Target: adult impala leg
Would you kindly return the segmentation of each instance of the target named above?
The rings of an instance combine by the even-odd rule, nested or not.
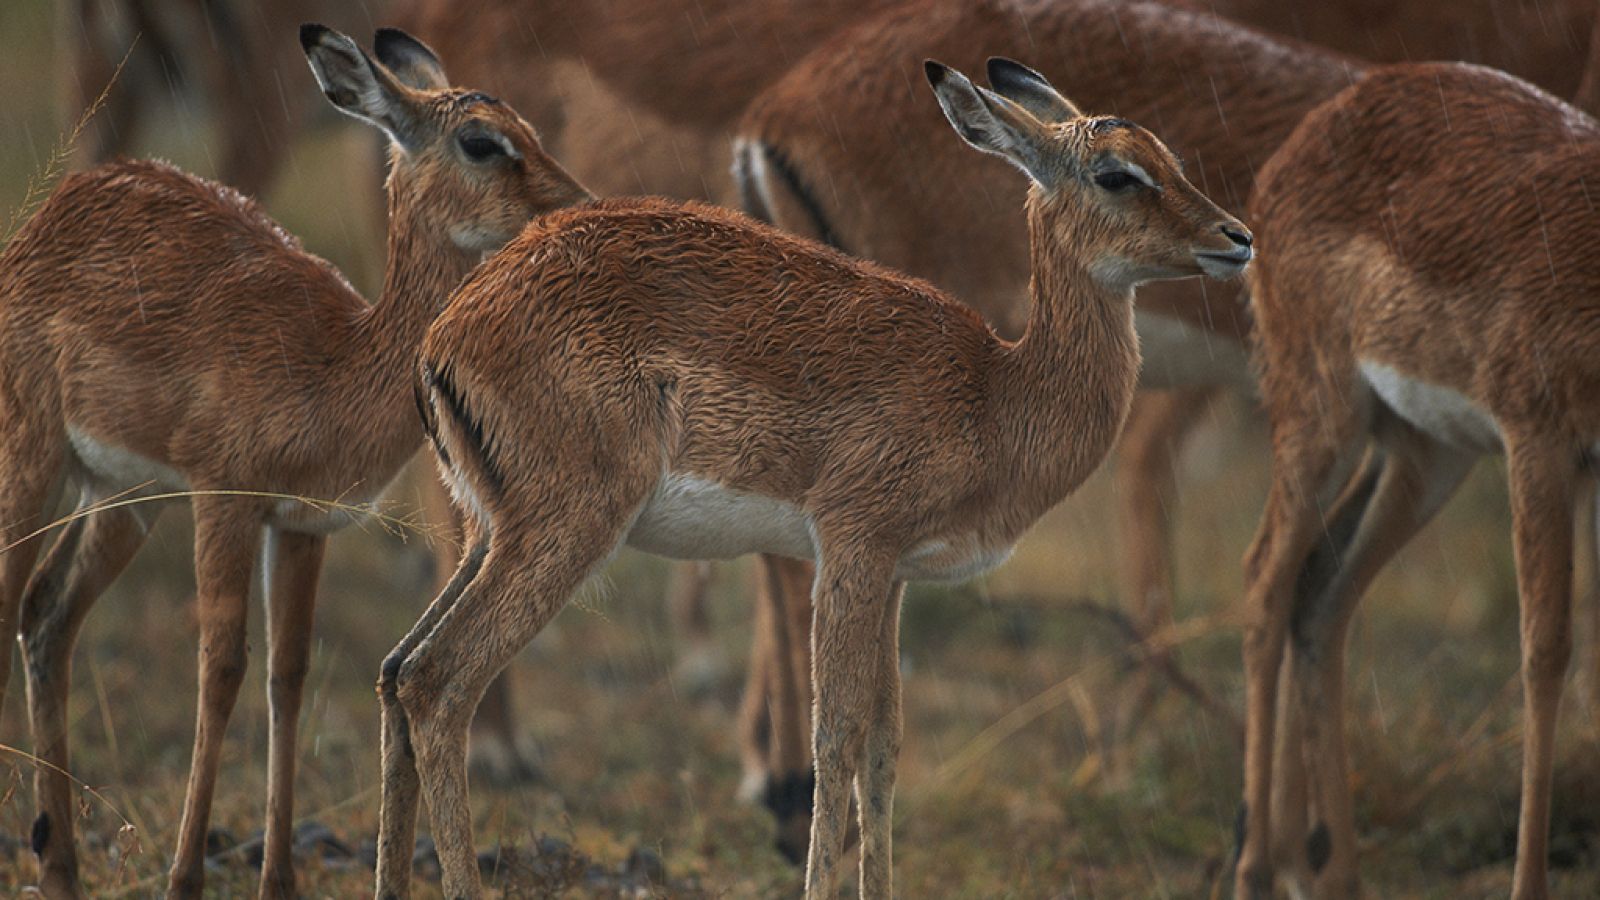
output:
[[[226,729],[247,664],[246,622],[249,587],[253,566],[261,544],[263,513],[253,500],[203,495],[194,497],[196,574],[200,639],[199,656],[200,699],[194,748],[177,849],[169,878],[170,897],[199,897],[203,886],[205,839]]]
[[[35,768],[35,787],[39,811],[32,830],[33,850],[39,859],[41,889],[48,898],[80,895],[73,830],[75,805],[72,788],[66,713],[70,683],[71,660],[79,629],[92,605],[124,568],[143,543],[156,514],[152,505],[110,509],[74,520],[65,527],[28,585],[22,609],[22,638],[34,751],[41,761]],[[80,514],[93,500],[87,492],[79,506]]]
[[[672,566],[668,595],[668,604],[677,638],[680,642],[679,660],[674,668],[678,682],[692,693],[702,692],[714,685],[722,665],[711,631],[709,611],[709,591],[711,576],[711,563],[704,561],[680,561]]]
[[[1521,607],[1522,673],[1525,702],[1523,740],[1522,793],[1512,900],[1540,900],[1548,896],[1547,856],[1554,743],[1560,699],[1571,650],[1570,611],[1572,568],[1572,495],[1576,480],[1575,461],[1561,437],[1540,438],[1508,433],[1506,442],[1516,560]]]
[[[1246,685],[1245,784],[1235,894],[1241,900],[1270,900],[1272,893],[1270,814],[1278,685],[1297,577],[1324,528],[1324,508],[1333,505],[1336,494],[1360,458],[1360,447],[1342,439],[1354,432],[1353,421],[1336,427],[1325,422],[1319,428],[1290,429],[1274,449],[1273,481],[1260,527],[1245,562],[1247,628],[1243,648]]]
[[[1306,780],[1307,767],[1304,722],[1294,679],[1297,648],[1291,639],[1281,670],[1270,811],[1274,870],[1287,874],[1291,897],[1305,897],[1311,889],[1313,862],[1320,854],[1308,841],[1312,814]],[[1322,586],[1332,579],[1365,514],[1382,470],[1383,452],[1374,445],[1336,503],[1322,535],[1297,578],[1295,592],[1298,599],[1322,590]]]
[[[1293,682],[1305,727],[1306,754],[1317,821],[1307,844],[1314,896],[1321,898],[1357,897],[1356,836],[1343,726],[1346,639],[1350,621],[1362,595],[1381,569],[1449,500],[1471,469],[1476,456],[1444,447],[1397,425],[1405,433],[1384,456],[1384,468],[1358,529],[1328,580],[1300,594],[1291,627],[1294,669]]]
[[[807,899],[835,898],[840,864],[843,856],[851,790],[862,761],[867,733],[876,716],[884,603],[891,587],[893,563],[888,554],[873,557],[849,542],[823,539],[816,587],[812,657],[814,661],[813,747],[816,781],[806,881]],[[865,872],[883,864],[876,860],[862,863]],[[892,787],[893,770],[886,775]]]
[[[299,715],[309,659],[316,592],[325,546],[325,537],[271,529],[268,533],[262,558],[267,609],[268,680],[270,721],[267,814],[260,896],[287,899],[295,896],[292,850],[293,803]]]
[[[774,646],[780,626],[774,620],[781,613],[776,607],[780,600],[773,595],[765,557],[761,557],[754,575],[755,606],[750,654],[738,718],[743,776],[738,792],[740,799],[752,803],[772,797],[776,769],[772,760],[774,723],[770,713],[773,706],[768,695],[775,683],[776,675],[772,670],[778,659]]]
[[[778,822],[778,848],[786,858],[800,865],[806,858],[811,829],[811,815],[815,781],[810,749],[812,588],[815,578],[813,567],[807,562],[764,555],[761,563],[773,612],[772,658],[765,667],[768,675],[767,692],[772,739],[769,760],[771,775],[767,800]]]

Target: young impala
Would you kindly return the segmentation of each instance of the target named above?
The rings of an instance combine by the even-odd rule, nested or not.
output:
[[[860,795],[863,894],[890,896],[890,815],[901,724],[896,635],[905,580],[967,578],[1002,561],[1023,531],[1093,471],[1119,430],[1136,382],[1139,358],[1132,317],[1132,289],[1141,282],[1202,274],[1236,276],[1250,259],[1250,234],[1185,181],[1172,154],[1149,133],[1121,119],[1082,115],[1039,76],[1018,64],[995,60],[988,92],[934,62],[926,70],[948,118],[968,143],[1016,163],[1035,183],[1027,204],[1033,248],[1035,312],[1022,340],[1003,342],[973,312],[929,286],[711,207],[655,201],[604,202],[537,222],[465,283],[426,339],[420,365],[423,401],[444,472],[472,524],[472,548],[455,578],[386,661],[381,678],[384,775],[377,886],[380,896],[407,891],[419,793],[425,787],[448,897],[479,893],[463,762],[468,718],[485,685],[620,544],[683,558],[724,558],[758,551],[816,560],[814,657],[816,792],[806,892],[830,897],[838,874],[851,784]]]
[[[1600,125],[1571,107],[1505,74],[1469,65],[1431,64],[1380,69],[1312,112],[1262,170],[1251,206],[1260,232],[1261,262],[1252,283],[1264,401],[1271,420],[1274,476],[1258,534],[1246,560],[1246,596],[1252,621],[1245,644],[1248,717],[1242,844],[1237,875],[1237,897],[1270,898],[1273,856],[1287,840],[1316,897],[1356,896],[1355,831],[1341,723],[1346,630],[1359,597],[1384,563],[1441,508],[1481,454],[1505,453],[1520,598],[1525,712],[1520,820],[1513,897],[1545,898],[1553,740],[1568,655],[1575,490],[1600,458],[1600,268],[1593,250],[1600,228],[1586,185],[1600,184]],[[1319,820],[1307,841],[1304,818],[1264,817],[1285,767],[1306,766],[1310,798]],[[1272,736],[1304,728],[1304,757],[1273,762]],[[1279,664],[1287,651],[1292,694],[1278,707]]]
[[[87,610],[142,544],[157,510],[147,503],[98,512],[67,525],[30,581],[39,541],[26,539],[47,513],[52,484],[65,477],[79,486],[81,510],[118,493],[192,490],[200,633],[200,703],[191,774],[170,885],[173,895],[197,896],[202,886],[205,836],[225,728],[246,664],[245,606],[257,554],[266,581],[271,729],[263,894],[293,895],[289,842],[297,717],[308,659],[314,593],[326,535],[353,517],[281,495],[364,501],[376,495],[421,442],[411,379],[416,350],[451,288],[484,254],[498,248],[535,215],[589,198],[543,153],[532,132],[510,108],[483,94],[452,89],[430,50],[400,31],[379,31],[372,61],[347,36],[307,24],[300,40],[321,86],[335,106],[382,129],[391,139],[389,267],[380,304],[369,307],[328,264],[306,253],[249,199],[159,163],[119,162],[69,177],[0,257],[0,546],[0,634],[23,633],[41,810],[32,833],[47,896],[78,894],[65,708],[71,650]],[[11,641],[0,641],[0,698],[9,664]]]

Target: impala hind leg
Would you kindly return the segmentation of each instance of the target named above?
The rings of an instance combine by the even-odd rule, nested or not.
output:
[[[1357,529],[1325,580],[1301,590],[1291,624],[1293,682],[1298,697],[1287,698],[1301,707],[1311,800],[1318,817],[1306,844],[1313,896],[1320,898],[1354,898],[1359,892],[1356,859],[1356,834],[1343,727],[1344,707],[1345,651],[1350,621],[1363,593],[1382,568],[1447,502],[1470,471],[1476,456],[1436,444],[1406,429],[1401,441],[1384,441],[1392,447],[1384,456],[1383,469]]]
[[[1512,900],[1537,900],[1548,896],[1548,842],[1555,732],[1562,690],[1571,652],[1572,508],[1576,474],[1573,457],[1562,438],[1515,435],[1508,429],[1506,445],[1521,614],[1522,674],[1525,701],[1523,739],[1522,793]]]
[[[295,896],[292,848],[293,806],[299,715],[309,661],[316,592],[325,546],[325,537],[269,529],[262,559],[267,609],[268,680],[270,721],[267,813],[260,895],[265,898],[291,898]]]
[[[777,849],[797,865],[805,861],[811,829],[812,802],[815,784],[809,744],[811,693],[810,645],[812,612],[811,593],[815,576],[810,563],[774,556],[761,557],[765,603],[771,607],[769,659],[766,664],[765,696],[771,735],[768,758],[769,776],[765,801],[777,821]]]
[[[893,557],[873,558],[839,542],[824,542],[816,585],[813,643],[813,755],[816,777],[805,893],[808,900],[834,899],[845,842],[851,789],[860,771],[869,730],[883,741],[888,737],[873,727],[880,713],[878,686],[883,666],[881,658],[884,609],[892,581]],[[892,813],[882,789],[892,788],[894,774],[891,766],[876,784],[886,808],[871,811],[873,829],[880,829],[879,816]],[[883,873],[890,861],[875,858],[862,860],[862,873]]]
[[[375,896],[384,898],[408,896],[421,787],[407,721],[398,697],[398,678],[401,665],[456,602],[467,585],[477,576],[488,550],[487,542],[469,527],[467,550],[449,581],[407,635],[385,659],[377,686],[382,716],[381,749],[382,787],[377,855]]]
[[[199,897],[203,886],[205,841],[225,732],[247,664],[247,608],[251,575],[261,543],[263,513],[255,502],[234,497],[196,496],[194,501],[197,592],[200,639],[199,656],[200,695],[193,755],[177,849],[169,877],[169,897]]]
[[[1273,481],[1257,535],[1246,557],[1245,570],[1247,627],[1243,646],[1246,692],[1245,774],[1235,895],[1241,900],[1268,900],[1272,897],[1271,800],[1279,682],[1297,577],[1324,528],[1324,513],[1360,459],[1361,444],[1354,442],[1355,421],[1328,423],[1322,411],[1315,422],[1303,429],[1290,422],[1274,422]]]
[[[0,394],[0,420],[7,423],[0,437],[0,714],[4,711],[11,669],[12,648],[18,635],[21,602],[43,542],[43,536],[33,534],[46,523],[62,473],[63,446],[38,429],[29,427],[15,409],[7,407],[4,396]]]
[[[668,595],[668,604],[677,639],[681,642],[678,661],[674,668],[675,676],[680,685],[692,694],[702,694],[712,688],[726,667],[712,635],[709,608],[711,564],[705,561],[684,561],[673,564]]]
[[[32,848],[39,861],[41,890],[47,898],[80,896],[74,836],[75,805],[72,787],[66,713],[70,684],[71,661],[79,629],[92,605],[121,572],[143,544],[156,513],[152,505],[106,510],[73,520],[62,531],[28,586],[23,604],[22,633],[34,751],[39,758],[34,779],[39,811],[32,828]],[[77,511],[83,512],[93,499],[87,492]]]
[[[480,777],[492,784],[507,786],[536,782],[542,777],[539,765],[533,757],[523,751],[519,742],[509,668],[491,683],[473,721],[469,746],[469,764],[475,777]],[[431,591],[438,597],[453,580],[460,567],[463,547],[470,546],[464,535],[464,526],[432,460],[432,450],[425,450],[418,456],[427,456],[426,466],[413,459],[411,473],[416,480],[425,522],[432,531],[433,568],[435,581]]]
[[[396,681],[397,696],[407,724],[441,865],[443,893],[451,898],[479,896],[481,889],[473,845],[465,766],[466,740],[471,717],[488,683],[550,620],[621,541],[629,513],[624,512],[598,527],[569,529],[567,516],[554,515],[533,535],[510,535],[497,530],[480,571],[464,590],[460,598],[401,665]]]
[[[1297,660],[1295,643],[1291,639],[1281,668],[1277,726],[1275,737],[1271,805],[1272,851],[1275,871],[1287,873],[1291,897],[1306,897],[1311,888],[1313,863],[1321,854],[1309,841],[1312,812],[1306,780],[1307,768],[1304,721],[1293,674]],[[1295,590],[1296,598],[1315,592],[1332,577],[1360,525],[1382,472],[1383,453],[1374,446],[1335,504],[1322,535],[1298,575]]]

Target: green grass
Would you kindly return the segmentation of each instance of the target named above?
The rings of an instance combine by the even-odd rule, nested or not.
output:
[[[1114,604],[1113,488],[1103,473],[1029,535],[1012,562],[981,583],[953,590],[913,588],[904,622],[906,736],[897,802],[896,875],[902,897],[1220,897],[1239,790],[1240,752],[1213,721],[1170,691],[1135,741],[1133,771],[1115,786],[1099,775],[1097,730],[1122,700],[1122,640],[1105,621],[1066,605],[1084,596]],[[795,893],[800,877],[771,850],[771,820],[732,799],[738,779],[734,711],[749,629],[747,578],[724,571],[715,584],[714,633],[732,665],[708,698],[694,698],[673,679],[676,640],[663,609],[665,563],[625,552],[595,592],[567,610],[513,667],[523,725],[544,750],[549,784],[513,790],[474,787],[478,846],[533,847],[544,834],[568,843],[590,863],[615,871],[642,847],[663,858],[672,894],[755,897]],[[1442,517],[1393,563],[1371,593],[1352,635],[1349,727],[1368,896],[1460,899],[1506,895],[1516,814],[1519,719],[1515,587],[1499,464],[1485,464]],[[173,847],[192,735],[195,668],[189,523],[175,509],[87,622],[72,682],[73,773],[105,798],[85,797],[79,827],[85,878],[94,894],[158,894]],[[298,811],[356,847],[376,831],[378,721],[372,686],[379,662],[429,600],[421,546],[352,530],[333,540],[323,586],[302,736]],[[1216,622],[1180,648],[1188,673],[1236,707],[1240,699],[1238,568],[1265,490],[1264,442],[1256,420],[1236,404],[1219,410],[1184,461],[1178,531],[1180,614]],[[331,210],[327,201],[372,165],[365,134],[354,122],[308,141],[269,201],[276,216],[371,290],[382,263],[375,229],[364,208]],[[0,110],[0,207],[8,212],[55,141],[49,7],[41,0],[0,4],[0,81],[10,88]],[[1559,751],[1556,896],[1589,898],[1600,893],[1595,837],[1600,775],[1592,711],[1571,701]],[[243,838],[259,827],[264,805],[266,714],[260,658],[262,624],[255,610],[252,668],[231,725],[213,824]],[[0,891],[13,893],[34,877],[23,839],[33,812],[27,760],[0,754]],[[299,874],[307,896],[351,896],[370,890],[370,872],[360,865],[306,863]],[[208,875],[218,897],[250,891],[256,874],[245,863],[222,861]],[[28,741],[20,686],[0,718],[0,741],[26,750]],[[179,121],[153,148],[198,165],[205,155],[181,144],[204,130]],[[993,740],[996,725],[1043,696],[1042,712]],[[523,873],[502,887],[538,896],[538,880]],[[565,895],[601,894],[580,879]]]

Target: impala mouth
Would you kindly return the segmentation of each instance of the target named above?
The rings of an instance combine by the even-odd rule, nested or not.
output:
[[[1196,252],[1195,257],[1201,269],[1206,275],[1221,280],[1235,277],[1242,273],[1253,258],[1253,250],[1248,247],[1242,247],[1234,251],[1226,253],[1210,252]]]

